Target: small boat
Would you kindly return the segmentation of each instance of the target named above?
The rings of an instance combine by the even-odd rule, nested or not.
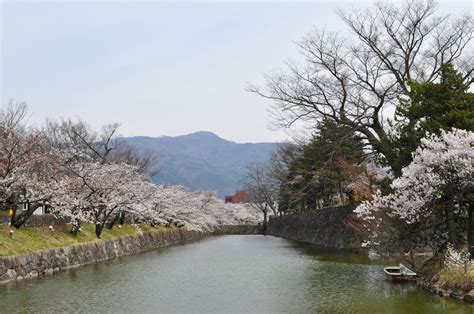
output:
[[[416,281],[417,274],[402,264],[398,265],[400,266],[395,266],[385,267],[384,270],[386,277],[387,280],[394,282],[405,282]]]

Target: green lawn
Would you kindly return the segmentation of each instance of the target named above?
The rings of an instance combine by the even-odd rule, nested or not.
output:
[[[63,247],[79,243],[98,241],[102,241],[96,238],[95,233],[95,226],[91,224],[81,226],[81,230],[75,238],[69,234],[70,226],[56,226],[55,230],[52,234],[47,227],[36,227],[15,229],[5,226],[0,226],[0,257],[20,255],[45,249]],[[119,229],[117,224],[112,230],[104,228],[101,238],[103,240],[135,234],[139,232],[137,228],[129,224],[125,224]],[[147,232],[153,230],[160,230],[165,232],[170,229],[163,226],[153,227],[144,225],[140,227],[140,231]],[[10,230],[14,230],[13,238],[10,238]]]

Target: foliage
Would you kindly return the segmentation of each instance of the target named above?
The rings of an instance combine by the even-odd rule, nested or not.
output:
[[[384,113],[390,107],[399,107],[399,95],[410,93],[410,81],[421,83],[439,81],[443,64],[450,63],[463,72],[465,84],[471,84],[473,69],[470,43],[474,26],[472,15],[467,14],[459,17],[438,14],[436,2],[416,0],[395,5],[388,2],[376,2],[374,7],[367,10],[339,10],[339,16],[346,26],[346,31],[336,33],[323,29],[316,29],[303,38],[299,45],[303,59],[301,64],[291,62],[280,72],[266,76],[266,88],[251,86],[251,91],[272,101],[272,107],[276,125],[283,127],[289,127],[298,121],[312,124],[323,119],[329,119],[338,124],[350,127],[358,132],[369,146],[371,152],[385,157],[389,165],[396,170],[396,163],[391,158],[390,148],[383,144],[388,137],[389,130]]]
[[[422,145],[415,152],[412,163],[402,171],[402,176],[394,180],[391,185],[393,192],[384,196],[377,194],[373,201],[365,202],[356,209],[356,213],[362,218],[372,244],[386,250],[383,245],[391,247],[399,245],[400,249],[406,251],[421,247],[431,246],[435,252],[448,241],[456,245],[464,240],[472,227],[466,220],[472,215],[472,206],[474,166],[474,133],[468,131],[455,129],[449,132],[442,131],[439,136],[433,135],[421,140]]]
[[[361,140],[351,128],[343,125],[339,125],[328,118],[318,124],[317,129],[308,143],[304,144],[299,155],[295,157],[289,166],[286,187],[280,197],[284,205],[293,210],[299,210],[316,209],[320,207],[334,205],[348,201],[353,201],[355,197],[370,195],[370,191],[362,191],[368,186],[361,183],[364,179],[364,174],[367,174],[365,166],[362,165],[364,158],[363,144]]]
[[[384,144],[390,159],[394,160],[394,166],[399,174],[400,169],[408,165],[412,159],[412,154],[421,143],[421,139],[427,134],[439,134],[441,130],[449,131],[454,128],[474,131],[474,93],[469,92],[470,84],[465,82],[463,75],[454,69],[453,64],[445,64],[441,69],[440,82],[418,82],[412,81],[408,82],[410,89],[401,100],[401,104],[397,108],[395,119],[395,131]]]
[[[241,206],[226,204],[213,193],[200,191],[190,192],[180,187],[155,186],[150,180],[150,172],[147,166],[149,157],[141,158],[126,148],[125,150],[116,138],[118,130],[116,125],[104,127],[101,132],[97,132],[82,122],[74,123],[67,122],[59,123],[49,122],[44,130],[28,129],[26,125],[26,106],[11,103],[0,111],[0,123],[2,127],[0,137],[0,189],[2,197],[0,202],[8,205],[15,209],[11,222],[15,228],[20,228],[39,206],[45,206],[56,215],[70,218],[72,222],[71,234],[77,234],[81,223],[94,223],[96,230],[96,236],[100,239],[104,226],[111,228],[126,215],[133,217],[134,221],[141,221],[153,224],[184,224],[190,229],[210,231],[220,225],[257,224],[261,219],[257,211]],[[27,210],[19,211],[19,204],[30,204]]]

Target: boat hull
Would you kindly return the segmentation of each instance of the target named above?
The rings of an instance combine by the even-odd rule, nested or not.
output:
[[[390,275],[386,274],[386,280],[390,281],[391,282],[416,282],[416,276],[402,275]]]
[[[417,277],[416,273],[409,271],[407,272],[409,273],[401,273],[399,267],[387,267],[383,269],[387,280],[391,282],[416,282],[416,277]]]

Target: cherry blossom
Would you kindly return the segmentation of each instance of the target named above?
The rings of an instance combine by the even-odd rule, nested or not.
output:
[[[474,185],[473,177],[474,157],[474,132],[463,130],[455,129],[449,132],[442,131],[439,136],[431,135],[422,140],[422,144],[415,152],[413,156],[413,162],[402,171],[402,175],[390,184],[393,191],[390,195],[381,196],[380,192],[375,195],[373,200],[362,203],[355,211],[362,219],[367,230],[373,240],[389,233],[391,222],[405,222],[404,230],[408,233],[419,232],[418,234],[433,238],[438,237],[448,237],[450,242],[459,241],[456,223],[467,216],[468,209],[466,195],[473,191]]]

